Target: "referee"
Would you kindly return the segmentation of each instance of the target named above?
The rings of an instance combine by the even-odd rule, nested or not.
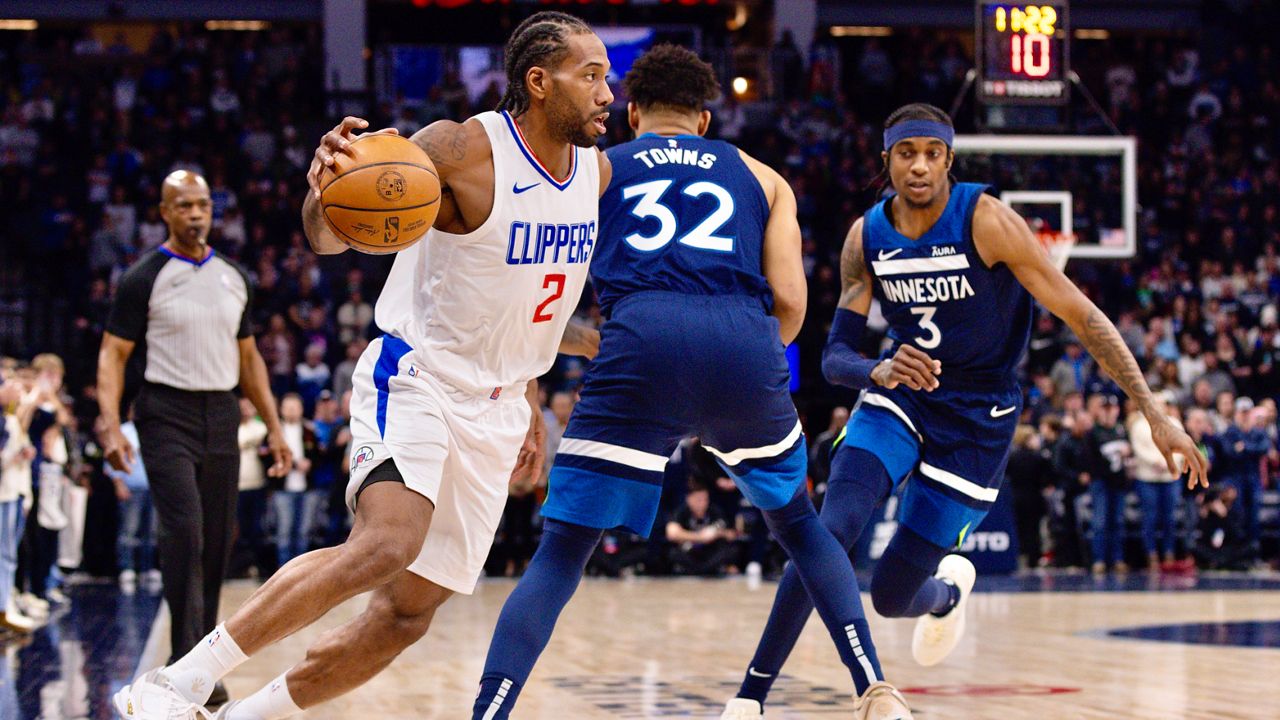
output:
[[[134,454],[120,427],[120,409],[126,362],[137,346],[145,359],[144,383],[133,411],[159,522],[158,549],[165,596],[171,612],[171,658],[180,658],[217,625],[220,587],[229,557],[235,521],[240,452],[238,447],[239,405],[233,390],[238,384],[269,427],[268,442],[274,460],[271,475],[282,475],[293,463],[281,429],[264,362],[255,345],[250,321],[251,289],[247,275],[233,263],[219,256],[206,244],[211,221],[211,197],[203,177],[181,169],[170,174],[163,183],[160,210],[169,231],[167,241],[132,265],[120,279],[99,354],[98,393],[101,415],[106,424],[105,449],[109,464],[126,472]],[[209,704],[226,698],[220,686]]]

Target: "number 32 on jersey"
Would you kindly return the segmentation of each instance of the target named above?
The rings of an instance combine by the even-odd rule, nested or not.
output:
[[[622,189],[622,197],[627,200],[639,198],[630,213],[643,220],[657,220],[657,230],[651,235],[635,232],[625,237],[624,241],[634,249],[643,252],[653,252],[666,246],[681,233],[676,241],[680,244],[704,250],[719,252],[734,252],[734,238],[715,235],[735,214],[734,198],[725,188],[712,182],[702,181],[690,183],[679,192],[694,199],[708,194],[718,202],[715,209],[693,228],[680,228],[678,221],[670,206],[663,202],[673,184],[673,180],[665,179],[635,184]]]

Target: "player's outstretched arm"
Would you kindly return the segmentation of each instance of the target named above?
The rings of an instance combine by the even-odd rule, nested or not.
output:
[[[1188,486],[1207,486],[1207,463],[1189,436],[1163,413],[1155,401],[1138,364],[1111,321],[1052,263],[1024,220],[1005,204],[988,196],[982,196],[974,216],[973,231],[976,249],[989,267],[1003,262],[1037,301],[1068,325],[1102,367],[1136,403],[1150,424],[1155,443],[1165,458],[1171,473],[1180,474],[1174,455],[1182,455],[1189,469]]]
[[[936,376],[941,372],[940,363],[921,350],[908,343],[901,344],[893,357],[882,361],[865,358],[858,351],[872,301],[872,279],[866,265],[862,239],[863,219],[859,218],[849,229],[841,254],[841,273],[842,291],[822,359],[823,376],[831,383],[856,388],[864,388],[876,385],[892,389],[902,383],[913,389],[931,391],[940,385]]]
[[[770,167],[739,151],[743,159],[759,181],[769,203],[770,212],[765,231],[763,247],[763,272],[772,292],[774,304],[773,315],[779,320],[781,341],[789,345],[798,335],[804,320],[807,304],[807,283],[803,268],[802,237],[797,217],[797,203],[793,192],[786,180]]]

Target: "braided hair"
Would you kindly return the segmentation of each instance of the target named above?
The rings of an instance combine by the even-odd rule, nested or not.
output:
[[[927,103],[910,103],[899,108],[890,114],[886,119],[884,125],[885,130],[907,121],[916,120],[924,120],[936,122],[955,127],[951,118],[943,109]],[[869,187],[874,189],[877,197],[883,194],[891,185],[891,180],[889,172],[889,161],[886,159],[879,173],[870,183]],[[954,174],[948,172],[948,178],[952,184],[958,182]],[[892,148],[884,148],[885,153],[889,152]]]
[[[496,110],[504,110],[513,115],[519,115],[527,111],[530,105],[530,98],[525,79],[529,69],[536,66],[551,67],[559,64],[568,52],[568,38],[574,35],[592,32],[589,26],[578,17],[555,11],[542,11],[530,16],[515,29],[505,46],[504,55],[504,65],[507,82],[507,89]]]

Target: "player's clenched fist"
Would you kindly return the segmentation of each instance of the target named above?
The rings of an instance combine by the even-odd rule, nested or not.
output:
[[[915,390],[932,391],[940,385],[937,377],[941,372],[941,362],[932,358],[923,351],[909,344],[901,344],[892,358],[887,359],[879,364],[871,373],[871,379],[878,385],[890,390],[902,383]]]

